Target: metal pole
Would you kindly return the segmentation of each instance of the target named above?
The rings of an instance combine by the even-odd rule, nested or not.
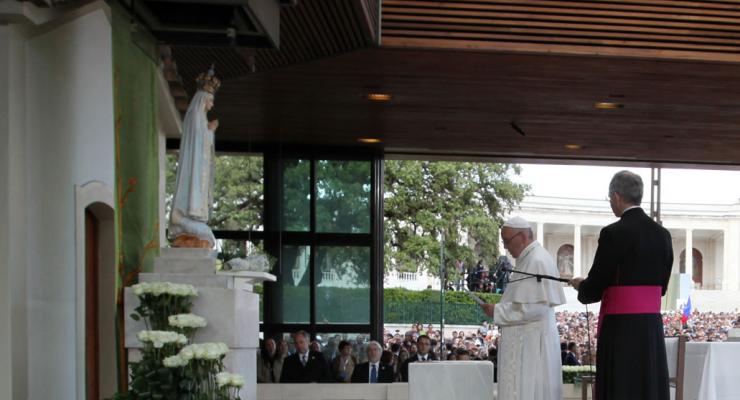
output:
[[[444,244],[445,240],[444,233],[441,234],[440,255],[440,282],[441,286],[440,291],[440,338],[439,342],[440,350],[440,359],[441,361],[445,351],[444,340],[444,312],[445,300],[446,278],[444,256]]]

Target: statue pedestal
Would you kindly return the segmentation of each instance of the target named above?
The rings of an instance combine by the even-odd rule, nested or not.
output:
[[[241,374],[247,383],[241,393],[241,398],[256,399],[256,360],[259,344],[259,295],[253,292],[254,284],[266,281],[275,281],[276,277],[268,273],[247,271],[215,273],[216,252],[206,249],[162,248],[161,256],[155,259],[153,273],[139,273],[139,282],[168,282],[194,285],[198,290],[198,296],[193,299],[192,313],[206,318],[207,326],[198,330],[194,338],[195,343],[214,342],[225,342],[231,350],[224,360],[224,364],[229,372]],[[139,299],[130,288],[126,288],[124,293],[125,323],[125,345],[129,352],[130,359],[135,360],[142,345],[135,334],[145,329],[143,321],[135,321],[129,317],[139,305]]]

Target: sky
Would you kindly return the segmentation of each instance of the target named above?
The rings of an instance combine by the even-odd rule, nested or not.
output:
[[[606,199],[610,179],[618,171],[628,169],[642,176],[645,187],[644,201],[649,201],[651,169],[646,168],[606,167],[530,164],[522,164],[522,174],[514,177],[515,182],[531,184],[530,194],[540,196],[548,196],[587,199]],[[685,169],[664,169],[661,173],[661,199],[663,203],[726,204],[734,204],[740,202],[740,171]]]

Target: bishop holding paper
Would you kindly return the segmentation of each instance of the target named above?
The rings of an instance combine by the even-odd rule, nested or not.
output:
[[[555,262],[549,253],[533,237],[533,233],[530,223],[519,217],[514,217],[506,221],[501,231],[501,237],[505,247],[516,260],[515,272],[511,274],[509,283],[499,303],[482,305],[485,311],[501,329],[501,339],[498,354],[498,398],[510,400],[562,400],[562,379],[559,337],[553,308],[566,302],[562,284],[551,279],[539,279],[518,273],[516,271],[558,277],[558,270]]]

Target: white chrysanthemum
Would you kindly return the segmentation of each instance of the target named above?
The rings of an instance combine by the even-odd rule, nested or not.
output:
[[[240,388],[244,386],[245,382],[244,378],[240,375],[227,372],[221,372],[217,374],[216,379],[217,383],[220,388],[224,386],[229,386],[233,387]]]
[[[170,326],[182,328],[201,328],[207,325],[205,318],[199,316],[194,314],[176,314],[168,317],[168,321]]]
[[[163,364],[165,367],[172,368],[182,367],[187,365],[189,361],[190,360],[186,360],[178,355],[174,355],[174,356],[167,357],[163,360]]]
[[[244,377],[238,374],[232,374],[231,379],[231,386],[239,388],[243,387],[245,385],[245,381]]]
[[[228,347],[222,343],[204,343],[200,344],[191,344],[183,348],[180,353],[183,358],[191,359],[217,360],[228,353]]]
[[[187,343],[187,338],[183,335],[179,333],[170,331],[148,331],[140,331],[137,335],[138,339],[143,343],[152,343],[155,348],[160,348],[167,344],[172,343],[183,344]]]
[[[218,387],[220,388],[224,386],[229,384],[230,380],[230,376],[231,374],[227,372],[221,372],[216,375],[216,379]]]
[[[146,295],[159,296],[163,294],[167,294],[175,296],[197,296],[197,290],[194,286],[187,284],[176,284],[168,282],[143,282],[132,286],[134,293],[135,294],[140,297]]]

